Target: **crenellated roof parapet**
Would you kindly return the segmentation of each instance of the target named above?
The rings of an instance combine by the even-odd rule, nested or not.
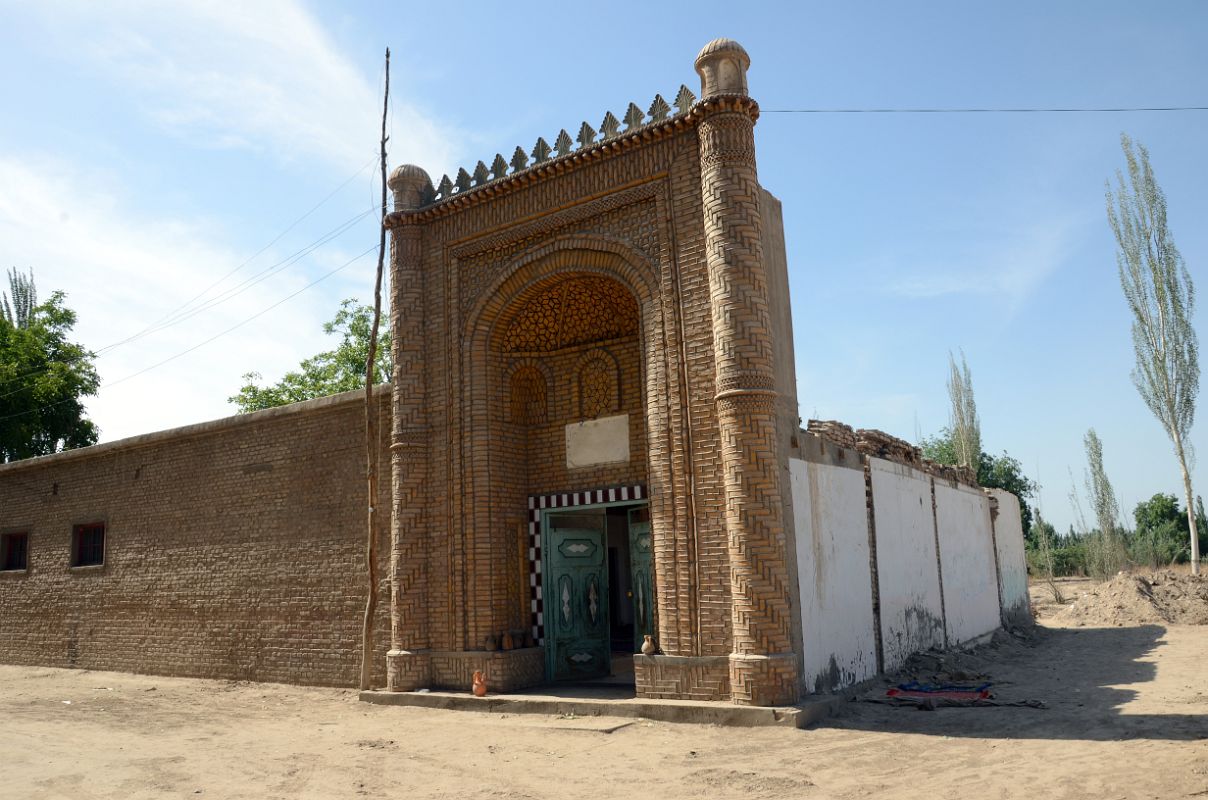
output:
[[[429,185],[420,203],[410,208],[398,208],[385,219],[387,227],[422,222],[591,162],[658,139],[695,125],[707,114],[719,111],[737,111],[758,119],[758,104],[749,96],[741,94],[723,94],[699,101],[687,86],[681,86],[674,101],[674,107],[658,94],[645,112],[632,102],[620,120],[610,111],[603,117],[598,130],[584,120],[574,139],[566,129],[561,129],[551,146],[544,137],[539,137],[530,152],[518,146],[508,161],[498,152],[490,165],[480,160],[472,171],[461,167],[452,180],[446,173],[434,187]]]

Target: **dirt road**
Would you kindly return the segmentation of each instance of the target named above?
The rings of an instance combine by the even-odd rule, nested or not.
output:
[[[447,798],[862,798],[1175,798],[1208,796],[1208,627],[1046,628],[1027,646],[1008,646],[986,652],[1000,697],[1043,700],[1049,708],[946,708],[928,712],[863,703],[847,703],[842,715],[814,729],[734,729],[637,721],[489,715],[374,706],[357,702],[354,692],[21,667],[0,667],[0,798],[344,798],[371,797]]]

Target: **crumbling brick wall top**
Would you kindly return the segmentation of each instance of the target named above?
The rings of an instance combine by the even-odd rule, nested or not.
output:
[[[840,421],[809,419],[804,433],[811,434],[842,448],[853,449],[864,455],[876,457],[913,467],[938,478],[979,488],[975,471],[968,467],[940,464],[922,456],[920,449],[906,441],[876,429],[855,429]]]

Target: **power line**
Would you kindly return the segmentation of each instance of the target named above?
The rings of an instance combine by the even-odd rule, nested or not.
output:
[[[376,155],[372,158],[302,215],[298,217],[270,241],[234,268],[180,306],[170,311],[162,318],[148,327],[150,328],[184,310],[263,253],[316,211],[356,178],[376,161]]]
[[[216,297],[202,304],[199,308],[183,313],[197,301],[270,248],[347,186],[371,165],[377,161],[377,154],[327,194],[308,210],[295,219],[266,244],[227,273],[181,305],[176,307],[155,321],[125,339],[101,347],[91,355],[103,354],[117,347],[137,340],[153,332],[167,328],[193,317],[228,300],[268,277],[265,273],[278,267],[290,266],[298,260],[345,231],[354,223],[376,210],[376,202],[367,210],[342,223],[315,241]],[[56,364],[68,364],[73,362],[67,361],[54,363],[49,367],[14,376],[0,380],[0,386],[45,374],[53,370]],[[0,395],[0,400],[24,390],[24,388]],[[253,280],[263,275],[260,280]]]
[[[127,338],[98,349],[95,355],[102,355],[117,347],[134,341],[186,321],[235,297],[272,276],[282,271],[350,229],[354,224],[379,209],[374,207],[358,213],[298,251],[254,274],[240,283],[201,305],[188,311],[158,322]]]
[[[818,108],[796,109],[760,109],[760,114],[969,114],[992,113],[1112,113],[1208,111],[1208,106],[1201,107],[1191,106],[1170,106],[1166,107],[1085,107],[1015,108],[1011,107],[993,108]]]
[[[91,356],[103,355],[121,346],[174,326],[226,302],[292,265],[348,230],[357,222],[379,209],[372,207],[343,222],[308,245],[250,277],[200,306],[183,313],[170,314],[159,321],[142,329],[129,337],[99,348]],[[52,372],[58,366],[73,363],[76,359],[72,361],[58,361],[45,368],[32,371],[0,380],[0,387]],[[1,400],[23,391],[27,388],[23,386],[0,395]],[[186,307],[181,305],[176,312]]]
[[[374,243],[372,247],[319,277],[310,283],[278,301],[220,332],[190,347],[167,358],[124,377],[101,385],[97,390],[108,388],[132,379],[173,361],[198,349],[244,326],[339,272],[378,249],[378,244]],[[72,397],[57,402],[1,417],[0,422],[40,412],[68,402],[76,401],[80,398]]]

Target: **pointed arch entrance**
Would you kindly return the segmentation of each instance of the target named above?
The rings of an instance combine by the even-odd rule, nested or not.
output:
[[[637,627],[647,633],[652,615],[653,570],[637,570],[642,585],[635,589],[629,511],[646,509],[648,473],[646,385],[641,309],[637,295],[617,275],[618,260],[602,266],[598,252],[567,248],[530,264],[528,277],[523,267],[499,289],[504,299],[476,322],[473,337],[486,356],[472,367],[473,385],[486,395],[489,451],[473,463],[475,488],[489,486],[493,514],[492,537],[507,546],[513,517],[522,521],[529,539],[516,541],[521,561],[527,556],[527,580],[507,582],[506,591],[519,602],[506,612],[519,611],[517,618],[496,620],[495,626],[530,624],[536,645],[544,647],[546,679],[575,679],[606,675],[611,671],[613,649],[632,655]],[[632,531],[650,553],[648,512]],[[502,561],[515,564],[517,559],[510,551]]]

